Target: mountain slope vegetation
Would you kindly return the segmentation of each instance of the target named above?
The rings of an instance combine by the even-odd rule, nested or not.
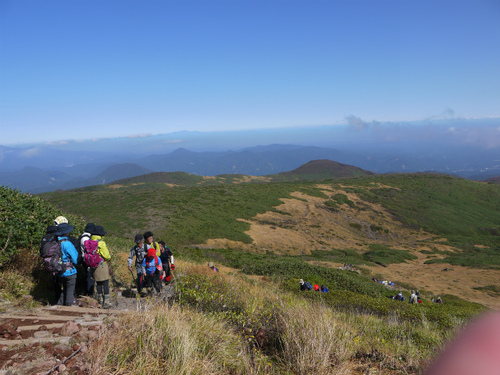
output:
[[[173,250],[176,258],[175,283],[177,290],[174,307],[164,305],[141,313],[141,320],[132,312],[123,318],[121,330],[109,332],[95,347],[89,357],[97,373],[147,371],[143,364],[156,357],[158,369],[210,368],[211,373],[248,373],[249,368],[256,373],[302,373],[369,372],[372,367],[383,373],[420,373],[460,328],[499,299],[487,294],[498,289],[498,235],[500,186],[433,174],[394,174],[308,181],[252,183],[246,176],[224,176],[215,184],[200,184],[185,174],[177,174],[168,185],[161,178],[150,182],[130,181],[43,194],[41,199],[7,189],[5,210],[19,199],[27,203],[17,209],[20,222],[27,220],[32,202],[41,201],[47,214],[40,218],[39,232],[49,223],[53,215],[63,213],[79,224],[92,221],[103,225],[108,232],[108,244],[112,252],[116,283],[124,289],[132,282],[125,262],[135,234],[152,229],[157,240],[164,239]],[[415,306],[389,298],[400,290],[408,300],[410,289],[419,289],[424,303]],[[300,292],[297,285],[300,278],[315,284],[329,286],[330,293]],[[390,288],[371,279],[390,280],[401,269],[407,270]],[[192,345],[205,348],[206,358],[196,354],[183,356]],[[19,253],[36,255],[37,248],[20,244]],[[214,346],[224,346],[225,362],[209,349]],[[465,272],[473,277],[475,283],[454,283]],[[4,280],[12,280],[17,268],[3,268]],[[415,278],[423,268],[428,278],[441,280],[439,284]],[[492,282],[480,284],[479,272],[492,276]],[[34,280],[31,292],[37,301],[45,301],[34,293],[41,285]],[[206,266],[207,262],[215,262],[221,273],[215,273]],[[14,288],[13,283],[0,284],[1,293]],[[430,302],[438,294],[446,301],[441,305]],[[170,356],[154,356],[167,350],[162,343],[168,342]],[[124,340],[131,332],[140,332],[136,340]],[[11,223],[2,217],[3,229]]]

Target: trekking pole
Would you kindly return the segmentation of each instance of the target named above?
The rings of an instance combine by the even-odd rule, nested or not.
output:
[[[136,281],[133,271],[129,269],[130,272],[132,276],[133,282],[133,286],[135,287],[136,285]]]
[[[114,275],[114,273],[112,267],[110,262],[109,266],[111,279],[114,293],[115,305],[116,308],[118,305],[117,292],[116,285],[116,281]]]

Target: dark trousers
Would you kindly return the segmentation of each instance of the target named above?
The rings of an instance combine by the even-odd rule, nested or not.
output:
[[[144,276],[141,271],[141,273],[137,273],[137,280],[136,278],[137,289],[138,293],[141,293],[143,286],[144,281]]]
[[[165,272],[165,276],[164,281],[167,286],[170,283],[171,279],[171,269],[169,264],[168,263],[165,265],[163,265],[163,271]]]
[[[157,270],[151,275],[145,275],[145,285],[148,289],[154,286],[155,290],[159,293],[161,290],[161,283],[160,274],[159,270]]]
[[[100,295],[109,295],[109,280],[105,280],[105,281],[96,282],[96,286],[97,294]]]
[[[94,290],[95,282],[93,278],[92,277],[92,273],[90,268],[85,266],[84,268],[86,273],[86,294],[89,296],[93,296],[94,294]]]
[[[70,306],[73,304],[74,298],[75,288],[77,277],[76,273],[74,275],[63,277],[58,277],[59,281],[62,285],[62,292],[58,300],[57,305],[61,305]]]

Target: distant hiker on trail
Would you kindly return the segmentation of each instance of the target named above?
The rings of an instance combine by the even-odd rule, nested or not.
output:
[[[161,274],[163,273],[163,269],[161,259],[157,256],[154,248],[149,248],[146,256],[143,261],[142,265],[145,270],[145,286],[151,289],[151,291],[155,290],[158,295],[161,291]]]
[[[60,244],[62,256],[62,261],[66,266],[66,270],[57,276],[59,283],[62,287],[62,291],[57,302],[58,305],[72,306],[74,299],[74,295],[77,276],[77,271],[74,265],[78,262],[78,253],[72,242],[68,240],[69,233],[73,232],[74,227],[69,225],[66,221],[66,223],[62,223],[57,226],[57,230],[55,234],[57,236],[57,240]]]
[[[84,232],[80,235],[79,240],[80,247],[79,249],[81,253],[84,259],[85,253],[85,242],[91,239],[92,234],[95,229],[95,223],[87,223]],[[94,294],[95,281],[92,279],[91,270],[88,266],[84,263],[82,268],[85,276],[85,294],[89,296],[93,296]]]
[[[153,233],[150,231],[148,231],[144,233],[144,243],[150,247],[154,248],[156,251],[156,256],[160,256],[161,255],[161,251],[160,247],[158,243],[154,241],[153,237]]]
[[[312,286],[310,282],[305,282],[303,281],[305,280],[301,279],[299,281],[301,291],[305,291],[312,290]]]
[[[127,258],[128,264],[128,268],[132,273],[132,266],[134,257],[135,255],[135,262],[137,277],[136,282],[138,295],[142,296],[143,279],[144,277],[145,271],[142,264],[144,259],[146,255],[146,247],[144,244],[144,240],[143,235],[137,234],[135,237],[135,245],[130,251],[129,257]]]
[[[397,300],[401,302],[404,302],[405,301],[405,297],[403,296],[402,292],[399,292],[396,297]]]
[[[411,304],[416,304],[418,302],[418,298],[414,291],[411,291],[409,302]]]
[[[214,271],[215,272],[219,272],[219,271],[215,266],[213,263],[214,262],[209,262],[208,265],[208,267]]]
[[[442,303],[443,302],[441,298],[442,297],[438,297],[436,300],[436,303]]]
[[[103,308],[111,308],[109,289],[110,272],[108,264],[111,258],[110,253],[104,240],[104,236],[107,234],[102,226],[96,225],[91,237],[91,241],[86,241],[85,243],[87,255],[86,256],[87,264],[91,269],[92,277],[96,283],[96,298],[99,303],[102,303]],[[95,251],[91,255],[90,251]]]
[[[171,280],[171,270],[175,270],[174,259],[172,251],[167,247],[164,241],[159,241],[160,249],[160,258],[162,262],[162,264],[164,275],[164,279],[163,279],[166,285],[170,284]]]

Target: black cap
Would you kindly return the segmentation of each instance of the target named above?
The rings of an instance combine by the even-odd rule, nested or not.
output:
[[[59,236],[61,236],[62,235],[71,233],[74,229],[74,227],[69,225],[68,223],[62,223],[57,226],[57,231],[54,233]]]
[[[87,223],[85,228],[85,232],[91,233],[92,234],[94,232],[95,228],[95,224],[93,223]]]
[[[57,232],[58,228],[56,225],[49,225],[48,227],[47,225],[46,233],[49,234],[55,234]]]
[[[107,232],[105,232],[103,227],[98,225],[97,225],[92,233],[94,235],[104,236]]]
[[[139,243],[143,241],[143,235],[139,234],[138,233],[135,237],[135,243]]]

